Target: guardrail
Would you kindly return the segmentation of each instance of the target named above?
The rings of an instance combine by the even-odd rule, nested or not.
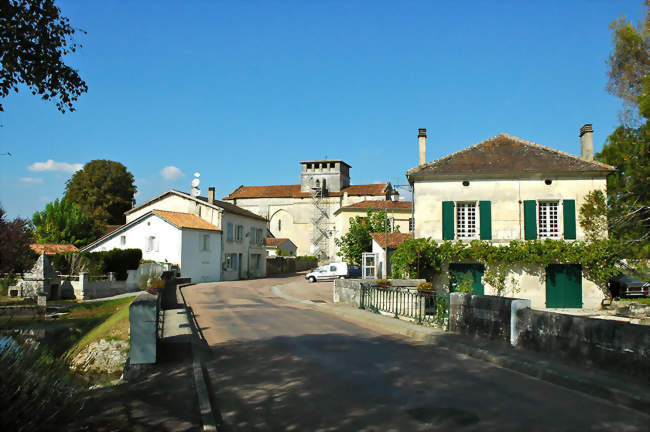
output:
[[[401,317],[409,318],[421,324],[425,323],[436,324],[448,330],[449,314],[449,292],[443,290],[426,292],[413,290],[384,288],[368,286],[361,284],[360,309],[368,309],[377,312],[384,312],[394,314],[396,318]]]

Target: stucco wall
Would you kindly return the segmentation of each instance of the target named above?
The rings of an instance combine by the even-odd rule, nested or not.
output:
[[[118,233],[88,250],[91,251],[106,251],[114,249],[125,249],[132,248],[141,249],[143,254],[143,259],[176,264],[181,264],[181,231],[169,223],[155,215],[150,215],[122,232]],[[150,235],[156,237],[158,243],[157,250],[147,251],[147,239]],[[121,244],[121,237],[125,236],[125,244]]]
[[[221,281],[221,232],[187,229],[182,229],[181,277],[185,278],[190,277],[193,283],[204,282]],[[203,235],[208,235],[209,243],[208,250],[203,250]]]
[[[584,202],[586,194],[594,190],[601,190],[606,193],[606,182],[604,178],[552,179],[552,185],[545,185],[545,177],[535,179],[498,179],[470,180],[469,186],[462,186],[462,180],[417,181],[414,186],[415,226],[416,238],[430,237],[435,240],[442,240],[442,201],[475,201],[484,200],[491,201],[492,221],[492,237],[494,241],[509,241],[523,238],[524,223],[523,200],[553,200],[572,199],[576,201],[576,214]],[[584,239],[584,232],[577,222],[577,239]],[[562,212],[560,208],[560,226],[562,228]]]
[[[311,249],[313,229],[312,222],[314,215],[314,208],[311,198],[285,198],[252,198],[228,200],[240,207],[266,218],[270,220],[269,229],[276,238],[289,238],[297,247],[297,255],[312,255]],[[342,207],[366,200],[383,200],[384,196],[337,196],[324,199],[328,202],[329,225],[328,230],[332,232],[329,238],[327,254],[331,258],[336,257],[337,249],[333,240],[345,233],[337,228],[335,211]],[[278,225],[279,220],[282,220],[282,226]]]
[[[266,275],[266,249],[264,243],[250,243],[250,231],[251,227],[262,230],[263,238],[266,234],[266,222],[264,221],[240,216],[224,211],[223,219],[222,254],[221,261],[222,265],[221,280],[238,280],[240,273],[242,278],[247,278],[262,277]],[[227,254],[234,254],[241,255],[241,263],[238,260],[237,269],[228,269],[224,268]],[[241,241],[235,240],[235,229],[236,225],[243,225],[243,237]],[[260,254],[260,264],[258,269],[252,268],[252,255]],[[233,240],[228,240],[227,235],[227,229],[228,223],[233,223]],[[241,272],[239,269],[241,264]]]

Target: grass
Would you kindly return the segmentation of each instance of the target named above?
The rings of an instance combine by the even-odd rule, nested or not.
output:
[[[630,302],[638,303],[646,305],[650,305],[650,298],[621,298],[617,300],[619,301]]]

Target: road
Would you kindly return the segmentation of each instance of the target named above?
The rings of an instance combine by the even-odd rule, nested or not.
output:
[[[604,401],[471,358],[439,347],[417,343],[406,338],[343,320],[339,317],[273,295],[270,287],[286,285],[287,290],[313,290],[315,301],[327,298],[332,283],[307,284],[297,277],[200,284],[183,289],[187,302],[191,306],[210,349],[209,374],[226,430],[366,431],[491,430],[560,430],[647,431],[650,418],[640,413],[611,405]]]

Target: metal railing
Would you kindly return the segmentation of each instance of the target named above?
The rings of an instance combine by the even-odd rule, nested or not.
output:
[[[396,318],[401,317],[409,318],[421,324],[435,324],[448,330],[449,304],[449,292],[443,290],[431,292],[424,292],[412,290],[389,288],[383,288],[361,284],[360,308],[370,310],[374,312],[382,312],[394,314]]]

